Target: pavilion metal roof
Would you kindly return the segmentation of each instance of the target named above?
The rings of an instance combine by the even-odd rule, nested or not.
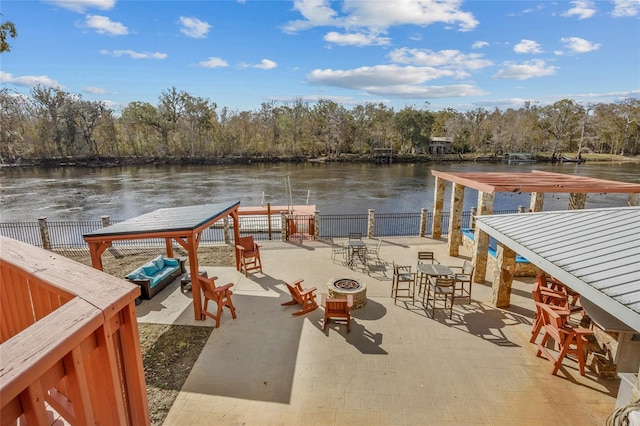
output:
[[[640,184],[606,180],[583,176],[561,174],[534,170],[527,173],[487,172],[444,172],[433,170],[431,175],[487,193],[504,192],[527,192],[550,193],[640,193]]]
[[[543,212],[520,214],[477,216],[476,221],[478,227],[546,272],[555,276],[590,302],[634,330],[640,333],[640,207],[623,207],[619,208],[591,209]]]

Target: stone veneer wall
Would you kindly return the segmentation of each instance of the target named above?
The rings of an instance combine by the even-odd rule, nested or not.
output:
[[[515,267],[514,276],[519,277],[535,277],[537,272],[537,268],[533,264],[529,263],[516,262]],[[474,242],[467,236],[463,234],[462,242],[462,246],[470,252],[468,253],[473,253],[473,248]],[[495,266],[496,258],[490,255],[489,254],[487,262],[487,270],[494,270]]]

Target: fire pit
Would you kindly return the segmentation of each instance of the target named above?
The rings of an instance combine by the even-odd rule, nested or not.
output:
[[[354,303],[351,309],[357,309],[363,307],[366,303],[366,285],[360,281],[350,278],[341,278],[337,279],[332,279],[327,283],[328,295],[329,298],[346,298],[347,295],[352,294]]]

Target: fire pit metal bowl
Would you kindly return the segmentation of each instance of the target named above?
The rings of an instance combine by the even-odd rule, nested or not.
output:
[[[357,309],[363,307],[366,303],[366,285],[358,280],[351,278],[332,278],[327,282],[328,298],[346,298],[350,293],[353,297],[354,304],[351,309]]]

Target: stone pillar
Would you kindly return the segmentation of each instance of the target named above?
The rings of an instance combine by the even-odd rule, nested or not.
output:
[[[425,237],[426,235],[428,212],[426,208],[422,208],[421,210],[420,229],[419,236],[421,237]]]
[[[630,193],[629,195],[627,204],[630,206],[640,206],[640,193]]]
[[[515,262],[516,252],[500,243],[498,243],[493,281],[492,286],[493,291],[492,302],[497,308],[507,308],[510,304],[510,297],[515,269]]]
[[[47,250],[51,250],[51,245],[50,238],[47,225],[46,217],[39,217],[38,220],[43,249]]]
[[[280,212],[281,218],[281,240],[283,241],[287,241],[288,223],[286,213],[286,211],[282,211]]]
[[[102,227],[106,227],[110,226],[110,217],[107,215],[103,215],[104,216],[101,216]]]
[[[464,194],[465,186],[454,182],[451,197],[451,210],[449,219],[448,236],[448,247],[450,256],[457,257],[459,253],[459,247],[462,241],[461,225],[462,221],[462,210],[464,198]]]
[[[367,237],[371,239],[372,238],[374,238],[374,234],[375,216],[375,210],[373,209],[369,209],[368,212],[368,222]]]
[[[472,262],[475,266],[474,278],[474,282],[480,283],[485,281],[486,275],[487,264],[489,244],[489,235],[482,231],[476,226],[474,234],[474,246],[472,258]],[[493,202],[494,198],[493,194],[483,192],[479,190],[478,197],[478,215],[485,215],[492,214],[493,210]]]
[[[586,193],[572,193],[570,194],[569,205],[569,210],[571,210],[584,209],[585,207],[587,195]]]
[[[470,210],[470,228],[475,229],[475,225],[477,213],[477,209],[476,207],[472,207]]]
[[[518,213],[525,213],[526,211],[524,206],[520,205],[519,207],[518,205]]]
[[[229,216],[225,216],[223,219],[223,227],[224,243],[226,244],[230,244],[230,237],[229,230],[230,230],[229,223]]]
[[[544,193],[534,192],[531,193],[530,206],[530,211],[534,212],[538,212],[542,211],[543,207],[544,197]]]
[[[439,177],[435,177],[434,200],[433,225],[432,232],[432,238],[440,238],[442,234],[442,216],[444,203],[445,185],[445,180]]]
[[[316,210],[314,213],[314,231],[313,236],[315,240],[319,240],[320,219],[320,215],[319,211]]]

